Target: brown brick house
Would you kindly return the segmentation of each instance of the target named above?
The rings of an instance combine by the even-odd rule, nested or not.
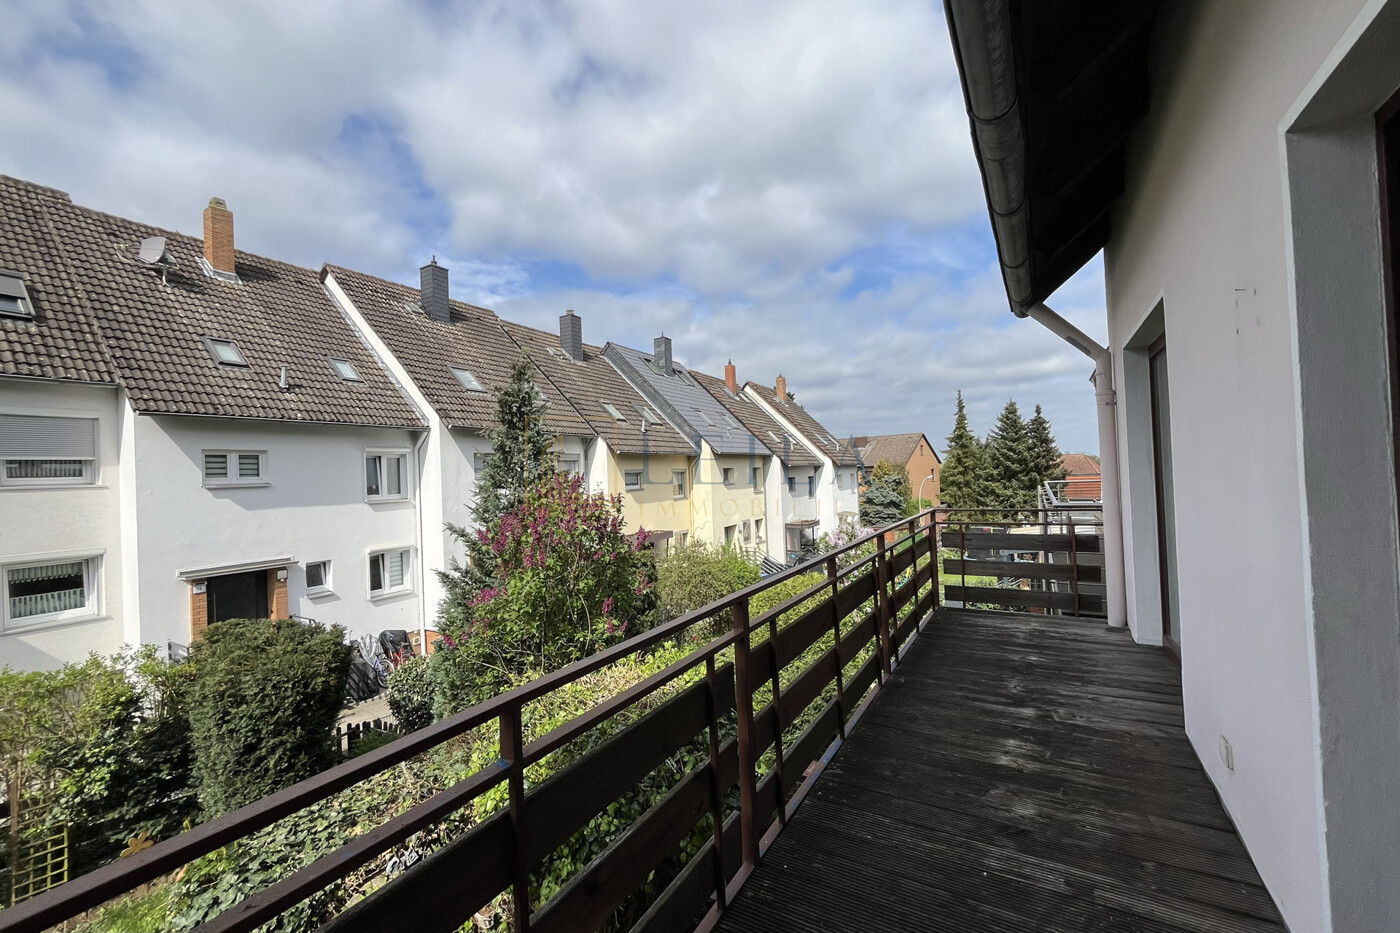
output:
[[[913,433],[854,437],[854,443],[859,451],[865,470],[863,477],[882,459],[906,465],[912,494],[918,498],[922,485],[923,497],[936,504],[940,503],[940,488],[939,475],[941,468],[941,460],[933,446],[922,432]]]

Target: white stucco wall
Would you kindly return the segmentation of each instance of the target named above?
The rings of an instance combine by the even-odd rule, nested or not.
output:
[[[1300,451],[1309,440],[1299,433],[1281,123],[1363,8],[1363,0],[1200,3],[1165,9],[1153,62],[1152,112],[1134,138],[1126,196],[1120,201],[1106,258],[1110,340],[1121,381],[1119,410],[1130,623],[1140,642],[1159,643],[1161,628],[1145,362],[1140,346],[1164,325],[1169,366],[1176,512],[1183,686],[1188,735],[1292,930],[1333,930],[1318,760],[1331,752],[1319,743],[1315,687]],[[1234,770],[1226,768],[1219,750],[1222,736],[1234,747]]]
[[[420,618],[420,589],[372,600],[368,591],[368,553],[391,546],[413,548],[415,566],[420,559],[415,499],[376,502],[365,501],[364,455],[369,448],[412,450],[416,437],[407,430],[168,416],[138,416],[133,420],[135,437],[134,480],[139,566],[139,617],[142,642],[190,642],[190,584],[179,575],[183,571],[289,556],[288,611],[345,627],[351,635],[376,634],[385,629],[417,629]],[[207,449],[266,450],[266,486],[243,488],[205,487],[202,475],[202,452]],[[306,595],[305,563],[331,560],[332,593],[319,596]]]
[[[83,660],[89,652],[112,653],[123,644],[123,604],[119,463],[123,404],[115,387],[88,386],[42,380],[0,379],[0,413],[91,418],[98,420],[97,460],[93,485],[40,487],[0,486],[0,564],[21,560],[97,556],[101,558],[100,602],[96,616],[84,620],[15,627],[0,633],[0,665],[30,670],[55,668],[66,662]]]

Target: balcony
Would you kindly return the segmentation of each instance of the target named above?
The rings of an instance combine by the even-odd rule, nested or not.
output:
[[[927,511],[697,611],[0,913],[2,933],[36,933],[163,876],[216,849],[448,742],[485,734],[500,748],[493,764],[330,851],[197,928],[205,933],[253,930],[457,817],[463,828],[406,871],[351,892],[326,931],[455,931],[494,902],[520,931],[732,931],[832,929],[1282,931],[1280,919],[1184,736],[1178,671],[1158,650],[1134,645],[1126,634],[1074,615],[1089,594],[1053,587],[1081,573],[1069,558],[1097,555],[1094,534],[1051,526],[1048,513],[990,524]],[[693,761],[638,819],[620,828],[549,897],[539,895],[539,871],[583,828],[669,761]],[[631,656],[680,641],[694,649],[569,722],[544,730],[537,718],[556,692]],[[1034,614],[939,606],[956,586],[969,602],[1044,602]],[[583,750],[552,777],[535,783],[532,768],[565,749]],[[951,580],[989,570],[981,561],[1016,565],[989,588]],[[801,575],[798,593],[753,612],[761,593]]]

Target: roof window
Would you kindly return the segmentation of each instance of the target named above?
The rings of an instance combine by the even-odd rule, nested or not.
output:
[[[215,361],[222,365],[242,367],[249,367],[238,345],[232,340],[219,338],[205,337],[204,341],[208,350]]]
[[[599,402],[604,409],[614,420],[624,422],[627,420],[620,410],[610,403],[605,401]]]
[[[452,373],[467,390],[474,392],[483,392],[487,391],[470,371],[461,367],[449,367]]]
[[[362,382],[363,380],[358,375],[353,365],[349,360],[336,358],[329,358],[329,362],[337,374],[343,380],[347,381]]]
[[[644,427],[650,424],[662,424],[662,418],[647,406],[642,404],[636,406],[642,418],[642,423]]]
[[[0,315],[34,318],[33,304],[28,294],[23,275],[15,271],[0,269]]]

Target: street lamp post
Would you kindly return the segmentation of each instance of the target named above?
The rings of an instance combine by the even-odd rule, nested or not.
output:
[[[922,480],[918,490],[917,499],[921,509],[923,500],[922,491],[925,483],[934,478],[933,472],[929,472],[931,473]]]

